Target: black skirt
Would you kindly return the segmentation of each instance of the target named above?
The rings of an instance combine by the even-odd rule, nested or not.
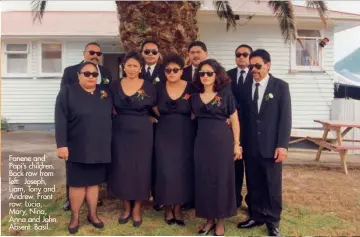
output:
[[[107,169],[107,163],[98,163],[92,164],[72,162],[70,161],[66,161],[66,175],[67,185],[71,187],[83,187],[90,186],[99,185],[105,182],[106,181]]]

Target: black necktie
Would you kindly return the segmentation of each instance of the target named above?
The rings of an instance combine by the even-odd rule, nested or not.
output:
[[[256,83],[255,86],[256,86],[253,99],[253,106],[254,112],[255,110],[258,114],[258,98],[259,100],[258,88],[260,84],[258,83]]]
[[[150,65],[147,69],[146,75],[145,75],[147,80],[150,80],[151,76],[151,72],[150,71],[151,68]]]
[[[240,75],[238,79],[238,84],[237,82],[238,86],[244,83],[244,76],[245,70],[241,70]]]

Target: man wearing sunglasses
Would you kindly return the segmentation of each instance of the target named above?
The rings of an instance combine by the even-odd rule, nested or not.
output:
[[[269,73],[271,62],[270,54],[266,50],[258,49],[250,55],[249,71],[253,74],[253,83],[245,89],[243,103],[239,106],[242,106],[243,114],[241,123],[243,123],[241,134],[243,141],[243,148],[245,156],[245,163],[250,207],[248,220],[238,224],[238,228],[250,228],[266,224],[269,236],[280,236],[279,226],[282,207],[282,162],[286,159],[291,130],[292,119],[290,91],[288,83],[273,76]]]
[[[198,67],[201,62],[207,59],[208,55],[206,44],[200,41],[193,41],[188,47],[188,52],[189,58],[191,65],[188,66],[184,68],[182,76],[182,79],[191,82],[195,80],[194,76],[196,71]]]
[[[91,62],[97,65],[98,67],[97,84],[108,86],[112,81],[112,79],[110,71],[104,67],[98,64],[101,59],[102,55],[100,45],[95,42],[91,42],[86,45],[83,54],[84,60],[78,64],[65,68],[61,82],[60,86],[61,88],[68,84],[78,83],[78,72],[80,67],[83,62]],[[70,210],[69,193],[69,188],[70,187],[66,186],[66,200],[63,207],[64,211]],[[97,205],[102,205],[102,201],[100,198]]]
[[[101,84],[108,85],[111,83],[112,79],[110,71],[106,68],[100,65],[99,64],[100,61],[102,56],[100,45],[95,42],[91,42],[86,45],[83,53],[84,59],[83,61],[78,64],[65,68],[61,82],[61,87],[62,87],[68,84],[77,83],[78,81],[78,77],[77,75],[78,69],[83,62],[91,62],[97,65],[98,67],[99,74],[97,78],[97,84]]]
[[[245,88],[252,84],[253,80],[252,74],[249,71],[249,57],[253,50],[249,45],[243,44],[236,48],[235,53],[235,60],[237,67],[226,72],[231,79],[231,85],[233,93],[238,105],[242,104],[242,100],[243,92]],[[236,160],[235,163],[235,176],[236,180],[235,185],[237,206],[238,208],[241,206],[243,198],[241,194],[243,184],[244,174],[244,160]],[[241,119],[242,114],[241,107],[238,106],[239,118],[240,120],[241,132],[243,128],[242,117]],[[244,199],[249,207],[248,195]]]
[[[160,56],[159,50],[159,46],[157,42],[153,40],[146,40],[142,43],[141,48],[141,53],[145,60],[145,66],[142,70],[142,73],[144,77],[144,79],[156,84],[160,82],[165,80],[165,74],[163,66],[161,64],[157,64]]]

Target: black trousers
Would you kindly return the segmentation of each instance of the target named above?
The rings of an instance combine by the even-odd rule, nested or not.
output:
[[[250,218],[257,221],[266,223],[267,226],[271,228],[278,228],[279,226],[280,218],[282,210],[282,163],[275,163],[274,158],[264,158],[259,154],[256,156],[247,157],[245,164],[247,179],[247,183],[250,206],[249,212]]]
[[[236,197],[237,207],[239,208],[241,205],[243,200],[243,196],[241,194],[242,189],[243,185],[244,177],[244,161],[242,160],[238,160],[236,161],[235,162],[235,187]],[[245,200],[248,206],[249,206],[248,195],[246,195],[245,198]]]

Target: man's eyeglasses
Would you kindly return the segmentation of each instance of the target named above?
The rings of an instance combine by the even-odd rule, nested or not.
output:
[[[85,51],[87,52],[92,56],[96,54],[98,57],[102,56],[103,53],[102,52],[90,51]]]
[[[80,74],[82,74],[86,77],[90,77],[91,76],[95,78],[98,77],[99,73],[97,72],[83,71],[85,72],[80,72]]]
[[[204,77],[205,75],[205,73],[208,77],[212,77],[213,76],[215,72],[207,71],[208,72],[200,71],[199,70],[199,75],[200,77]]]
[[[262,65],[258,63],[254,64],[250,64],[248,67],[250,71],[255,67],[258,71],[259,70],[261,69],[263,65]]]
[[[153,55],[157,55],[158,53],[158,51],[154,49],[153,50],[147,49],[143,51],[145,55],[149,55],[151,53]]]
[[[178,73],[181,69],[180,68],[176,68],[170,69],[172,68],[166,68],[165,70],[166,74],[171,74],[169,73],[174,72],[174,74]]]
[[[242,56],[245,58],[247,58],[249,55],[250,54],[246,52],[244,53],[237,52],[235,55],[238,59],[239,58]]]

